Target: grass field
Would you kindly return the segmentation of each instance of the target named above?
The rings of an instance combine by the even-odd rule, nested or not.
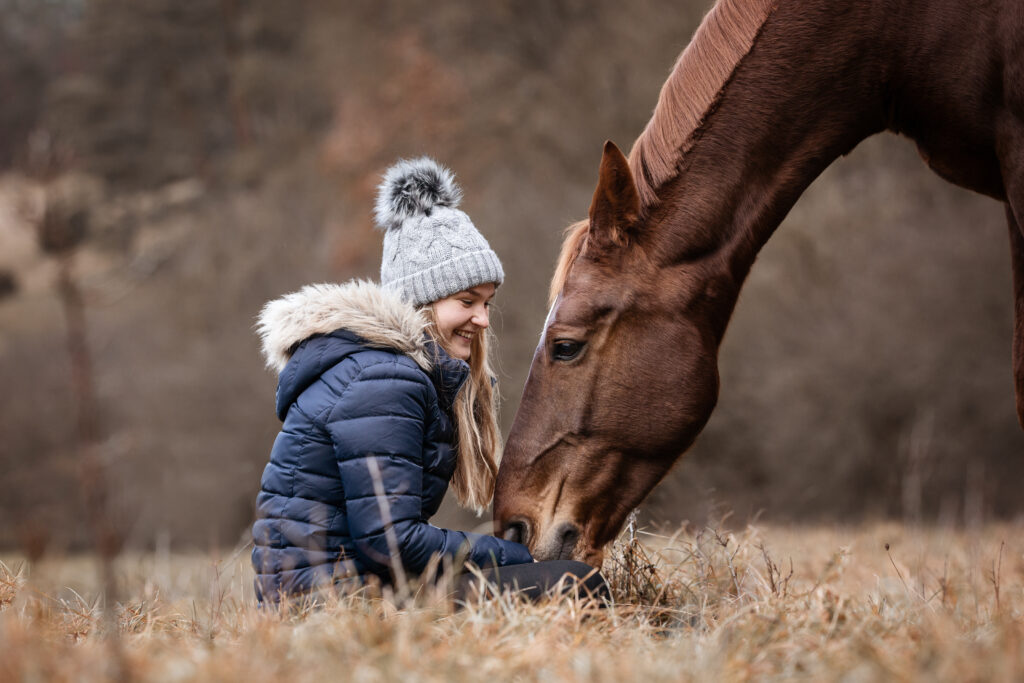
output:
[[[569,599],[526,605],[507,595],[487,598],[458,611],[428,596],[409,602],[348,597],[318,609],[294,608],[284,613],[257,610],[252,602],[247,548],[223,557],[172,555],[121,556],[115,565],[119,579],[118,638],[103,637],[110,628],[99,607],[96,563],[87,557],[45,558],[32,565],[10,554],[0,564],[0,681],[137,679],[165,681],[390,680],[415,681],[572,680],[877,680],[1018,681],[1024,679],[1024,531],[1020,525],[990,525],[969,531],[884,524],[852,528],[753,526],[733,532],[716,529],[682,530],[670,536],[642,532],[619,540],[603,568],[613,585],[615,603],[606,607]]]

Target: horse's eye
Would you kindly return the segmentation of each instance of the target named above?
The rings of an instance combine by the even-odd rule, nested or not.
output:
[[[557,361],[570,361],[576,358],[582,350],[585,345],[581,342],[570,340],[556,340],[553,345],[552,352],[553,359]]]

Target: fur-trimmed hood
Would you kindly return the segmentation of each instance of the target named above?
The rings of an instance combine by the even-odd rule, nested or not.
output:
[[[362,338],[369,347],[396,350],[410,357],[424,370],[430,371],[431,363],[424,334],[429,323],[425,315],[401,299],[397,293],[381,288],[378,284],[364,280],[353,280],[343,284],[313,284],[266,304],[259,315],[257,328],[267,366],[277,372],[281,372],[300,343],[312,336],[344,329]]]

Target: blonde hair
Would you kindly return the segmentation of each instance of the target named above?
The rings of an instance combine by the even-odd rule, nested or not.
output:
[[[469,360],[470,374],[456,398],[453,407],[457,433],[456,442],[457,458],[451,486],[457,501],[464,506],[472,508],[479,514],[491,503],[502,445],[501,436],[497,421],[497,395],[492,382],[493,374],[490,363],[489,352],[491,334],[489,328],[473,336]],[[435,315],[432,303],[423,307],[430,324],[427,328],[433,339],[446,350],[450,351],[447,341],[438,334]]]

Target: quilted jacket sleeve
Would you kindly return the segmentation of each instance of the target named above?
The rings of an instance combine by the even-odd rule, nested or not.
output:
[[[394,361],[386,361],[363,367],[347,386],[328,415],[326,426],[333,442],[344,491],[348,524],[361,564],[374,573],[387,576],[391,569],[388,526],[390,522],[391,538],[405,569],[413,573],[423,572],[433,554],[465,557],[479,565],[524,563],[532,559],[524,546],[492,537],[437,528],[422,519],[423,443],[432,391],[427,376],[415,369]]]

